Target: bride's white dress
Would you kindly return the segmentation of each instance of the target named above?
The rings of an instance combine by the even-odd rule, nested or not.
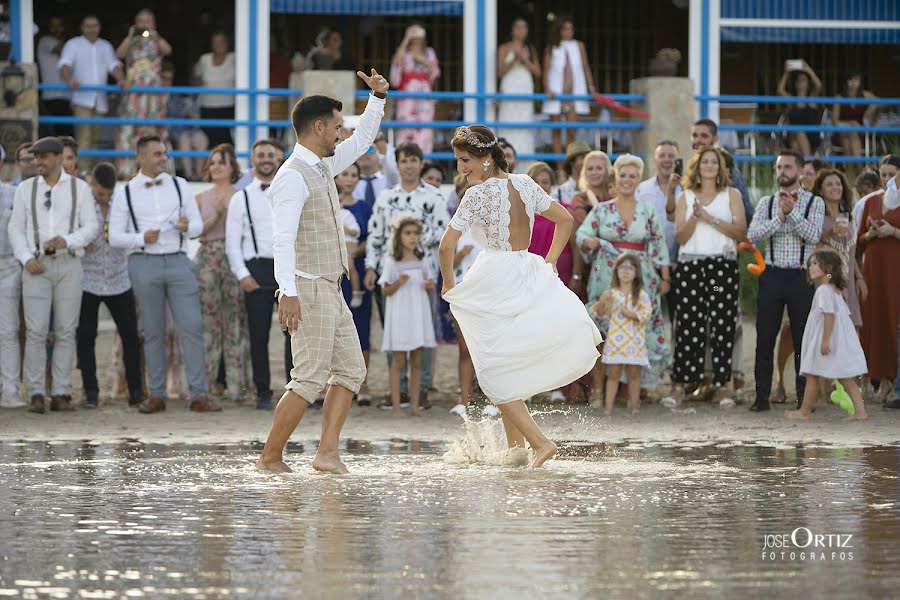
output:
[[[461,329],[472,357],[481,389],[494,404],[525,399],[538,393],[560,388],[589,372],[599,356],[596,347],[603,341],[600,333],[577,296],[567,288],[543,258],[527,251],[513,251],[509,242],[510,202],[507,181],[511,182],[521,198],[533,229],[534,215],[548,209],[553,201],[529,176],[509,174],[509,178],[493,178],[468,189],[449,225],[460,232],[470,231],[472,236],[483,248],[463,281],[444,295]]]

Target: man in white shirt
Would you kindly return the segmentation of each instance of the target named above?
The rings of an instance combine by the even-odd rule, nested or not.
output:
[[[257,465],[258,469],[291,472],[283,460],[283,448],[307,409],[326,385],[321,438],[312,466],[316,470],[337,473],[348,473],[338,453],[339,437],[353,398],[365,378],[366,369],[353,317],[341,293],[340,282],[349,270],[348,254],[341,225],[340,208],[334,175],[343,171],[371,146],[383,116],[389,82],[372,68],[371,75],[357,72],[373,92],[354,134],[339,145],[339,133],[342,123],[341,102],[325,96],[308,96],[299,101],[292,110],[292,120],[297,138],[293,153],[280,168],[269,191],[275,227],[273,239],[275,277],[279,287],[279,318],[282,328],[292,333],[293,367],[286,392],[278,403],[270,433]]]
[[[60,75],[58,64],[62,49],[65,42],[65,28],[64,21],[59,16],[53,16],[48,20],[47,33],[39,38],[37,45],[38,64],[42,83],[51,84],[63,84],[64,82]],[[46,90],[41,92],[42,113],[54,116],[72,116],[71,103],[71,93],[63,90]],[[74,135],[74,130],[71,124],[42,124],[40,128],[42,137],[49,136]]]
[[[636,196],[638,200],[646,202],[655,208],[658,219],[663,228],[672,264],[677,262],[678,247],[675,238],[675,209],[677,197],[683,191],[680,182],[680,174],[675,172],[676,161],[679,157],[679,148],[676,142],[669,140],[662,140],[657,145],[654,151],[653,158],[657,175],[642,182],[636,190]]]
[[[384,309],[384,299],[376,285],[389,251],[392,225],[400,215],[413,215],[423,223],[421,242],[431,273],[438,273],[438,245],[450,219],[446,202],[438,189],[421,181],[420,177],[423,161],[423,152],[415,143],[406,143],[397,148],[396,152],[400,181],[398,185],[385,191],[378,197],[370,219],[366,250],[366,262],[365,286],[375,294],[375,298],[383,323]],[[426,393],[432,382],[431,361],[433,349],[425,347],[422,358],[422,376],[419,403],[424,408],[430,408]],[[402,404],[406,403],[406,372],[401,377],[401,393],[404,397]],[[381,408],[388,407],[389,403],[382,403]],[[388,353],[389,365],[392,357]]]
[[[247,311],[254,384],[257,389],[257,409],[268,410],[273,408],[268,350],[273,308],[277,302],[275,291],[279,288],[275,278],[272,244],[273,234],[272,210],[268,200],[267,191],[284,156],[280,146],[272,140],[265,139],[254,142],[251,151],[251,160],[255,176],[247,186],[230,199],[226,221],[226,252],[231,270],[240,283]],[[290,336],[285,334],[285,379],[290,380],[291,358]]]
[[[584,163],[584,158],[592,149],[588,144],[582,141],[575,141],[567,145],[566,152],[566,156],[563,166],[564,171],[568,177],[566,181],[558,187],[556,191],[553,195],[554,199],[563,204],[569,204],[574,196],[579,192],[578,183]]]
[[[99,19],[92,14],[84,17],[81,23],[82,35],[68,40],[63,47],[58,65],[61,77],[73,92],[71,103],[76,117],[90,118],[105,115],[108,111],[107,92],[78,90],[82,86],[91,86],[106,85],[109,73],[113,76],[118,84],[123,86],[123,92],[127,92],[127,84],[122,65],[116,55],[114,48],[107,40],[99,38],[101,28]],[[95,149],[99,136],[100,126],[92,124],[81,124],[76,127],[78,144],[83,149]],[[80,167],[83,171],[90,167],[87,160],[82,159]]]
[[[26,330],[25,359],[25,373],[31,412],[45,413],[46,343],[52,308],[55,344],[52,359],[52,384],[50,409],[54,411],[73,410],[70,392],[73,361],[76,347],[75,336],[79,317],[83,277],[80,260],[84,247],[96,236],[97,224],[90,187],[85,182],[66,174],[62,168],[62,144],[55,137],[39,139],[31,148],[39,175],[26,181],[17,188],[13,210],[8,226],[9,239],[15,256],[24,267],[22,289]]]
[[[187,256],[187,238],[195,238],[201,233],[203,225],[195,198],[182,178],[172,176],[165,172],[167,160],[166,147],[158,136],[144,136],[137,141],[138,174],[115,193],[109,219],[109,242],[112,247],[125,249],[129,252],[128,270],[140,311],[144,337],[144,351],[150,397],[138,406],[139,413],[150,414],[165,410],[167,356],[166,341],[166,304],[170,308],[180,340],[189,389],[190,409],[195,412],[221,411],[221,407],[208,398],[205,368],[205,351],[197,281],[193,264]]]
[[[360,179],[354,191],[354,198],[366,202],[373,207],[377,198],[385,189],[395,186],[399,181],[395,150],[393,146],[388,145],[384,138],[383,133],[379,132],[373,145],[361,156],[356,161],[360,171]]]
[[[14,203],[16,188],[10,184],[0,182],[0,408],[14,408],[26,406],[19,393],[20,373],[19,312],[21,291],[21,265],[14,255],[7,230]]]

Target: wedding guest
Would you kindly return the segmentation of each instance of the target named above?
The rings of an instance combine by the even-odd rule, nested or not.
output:
[[[14,205],[16,187],[0,181],[0,408],[18,408],[26,405],[20,395],[20,361],[19,316],[21,294],[22,266],[15,256],[8,232],[8,226]]]
[[[566,181],[558,187],[554,199],[567,206],[571,201],[572,197],[579,192],[579,188],[578,183],[580,179],[584,161],[584,157],[591,151],[591,147],[585,143],[580,141],[576,141],[569,144],[566,149],[566,157],[563,163],[563,170],[567,177]]]
[[[235,55],[229,49],[229,39],[226,33],[220,31],[212,34],[210,41],[211,52],[202,55],[194,67],[194,78],[200,86],[210,88],[235,88]],[[228,94],[204,94],[200,96],[200,119],[235,119],[235,96]],[[221,144],[233,144],[231,128],[213,127],[204,127],[203,130],[212,148]]]
[[[396,50],[392,59],[390,74],[391,87],[398,91],[415,92],[431,92],[435,81],[440,77],[441,72],[434,49],[427,45],[425,28],[420,25],[415,24],[407,27],[403,40]],[[419,121],[426,122],[434,120],[434,100],[415,98],[404,98],[396,101],[396,117],[398,121],[415,122]],[[425,154],[431,154],[433,147],[433,130],[429,128],[401,129],[397,133],[397,144],[414,143],[420,147]]]
[[[804,157],[796,150],[782,150],[778,156],[775,164],[777,189],[775,193],[762,199],[749,227],[748,236],[751,242],[758,245],[765,242],[767,267],[760,277],[757,304],[757,343],[755,363],[756,399],[750,410],[756,412],[768,410],[773,370],[773,353],[785,306],[787,307],[795,352],[796,387],[798,399],[802,399],[805,381],[799,374],[802,338],[814,291],[806,276],[806,261],[812,254],[821,236],[824,213],[824,201],[799,187],[799,176]]]
[[[90,187],[95,204],[95,218],[98,224],[98,233],[85,249],[85,253],[82,259],[83,277],[80,315],[76,333],[78,365],[81,374],[85,396],[84,405],[89,408],[97,408],[100,390],[97,376],[95,346],[97,332],[99,306],[104,303],[112,317],[121,341],[130,406],[135,406],[144,401],[144,394],[137,318],[134,295],[128,273],[127,254],[123,249],[110,247],[108,239],[109,232],[110,202],[116,187],[116,169],[111,163],[99,163],[93,168]]]
[[[277,304],[272,245],[273,227],[272,214],[267,192],[284,156],[283,148],[273,140],[263,139],[255,142],[250,150],[254,176],[251,182],[242,190],[232,195],[227,208],[225,244],[229,267],[243,294],[243,303],[246,310],[253,378],[256,389],[256,408],[262,410],[274,409],[269,361],[269,344],[273,307]],[[284,348],[285,381],[289,381],[292,364],[290,336],[284,333]]]
[[[207,383],[209,389],[216,387],[220,366],[220,359],[224,357],[227,393],[232,400],[240,401],[247,387],[245,357],[250,355],[247,337],[247,316],[242,297],[240,285],[231,272],[226,251],[226,223],[229,204],[237,192],[235,185],[242,175],[232,146],[223,144],[213,148],[204,167],[203,179],[214,187],[196,195],[196,201],[203,223],[199,239],[200,245],[195,258],[200,304],[202,309]]]
[[[32,147],[38,174],[17,187],[13,209],[7,228],[10,244],[16,257],[23,266],[22,289],[26,334],[24,370],[30,402],[29,411],[39,413],[46,412],[45,387],[47,355],[46,345],[52,309],[53,315],[54,350],[52,354],[52,382],[50,411],[73,411],[71,392],[71,373],[76,347],[76,336],[82,291],[83,274],[81,264],[84,248],[96,235],[97,225],[93,200],[88,184],[66,173],[62,168],[62,145],[57,138],[41,138]]]
[[[513,19],[511,27],[511,39],[497,48],[497,75],[500,80],[499,88],[501,93],[506,94],[529,95],[535,93],[534,79],[542,76],[541,61],[536,49],[528,42],[529,24],[523,17]],[[530,100],[508,100],[499,103],[498,120],[502,122],[532,122],[534,117],[534,102]],[[521,128],[500,129],[497,134],[505,139],[522,154],[533,154],[535,147],[535,136],[533,131]],[[510,173],[515,167],[510,163]]]
[[[543,58],[544,70],[544,90],[548,97],[543,106],[543,111],[553,122],[559,122],[563,114],[568,122],[576,121],[579,115],[589,114],[590,110],[588,102],[584,100],[567,100],[561,101],[555,98],[560,95],[587,95],[596,92],[584,43],[575,39],[574,19],[567,16],[557,18],[553,24]],[[552,133],[553,152],[557,154],[562,152],[561,129],[554,129]],[[575,140],[576,129],[566,129],[567,144],[572,144]]]
[[[202,321],[197,280],[193,265],[187,256],[186,237],[195,238],[202,232],[203,224],[195,198],[190,194],[186,181],[165,172],[167,162],[166,147],[157,135],[138,139],[137,148],[138,174],[115,193],[109,221],[110,245],[129,251],[128,266],[129,274],[140,309],[144,338],[144,352],[150,397],[138,406],[139,413],[150,414],[165,410],[167,353],[166,345],[166,306],[170,308],[177,327],[188,383],[191,412],[221,411],[221,406],[208,398]]]

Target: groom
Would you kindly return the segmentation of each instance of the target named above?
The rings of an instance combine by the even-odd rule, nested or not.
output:
[[[321,438],[312,466],[316,470],[343,474],[348,472],[338,453],[339,436],[353,398],[365,377],[366,369],[352,316],[341,294],[341,280],[348,272],[348,261],[334,177],[367,151],[376,137],[384,112],[388,81],[373,69],[370,75],[356,72],[372,91],[365,110],[353,135],[340,144],[338,135],[342,125],[341,102],[326,96],[317,95],[305,97],[294,106],[291,117],[297,140],[292,154],[279,169],[268,192],[273,212],[273,250],[275,277],[279,287],[279,319],[283,329],[290,332],[294,368],[285,392],[277,406],[269,436],[257,464],[258,469],[280,472],[292,472],[283,460],[284,447],[307,409],[327,384]]]

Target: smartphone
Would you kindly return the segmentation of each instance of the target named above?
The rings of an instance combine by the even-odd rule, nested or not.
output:
[[[675,163],[674,172],[680,176],[683,175],[683,159],[678,157],[675,161]]]
[[[803,59],[788,59],[786,63],[787,70],[792,71],[799,71],[803,70]]]

